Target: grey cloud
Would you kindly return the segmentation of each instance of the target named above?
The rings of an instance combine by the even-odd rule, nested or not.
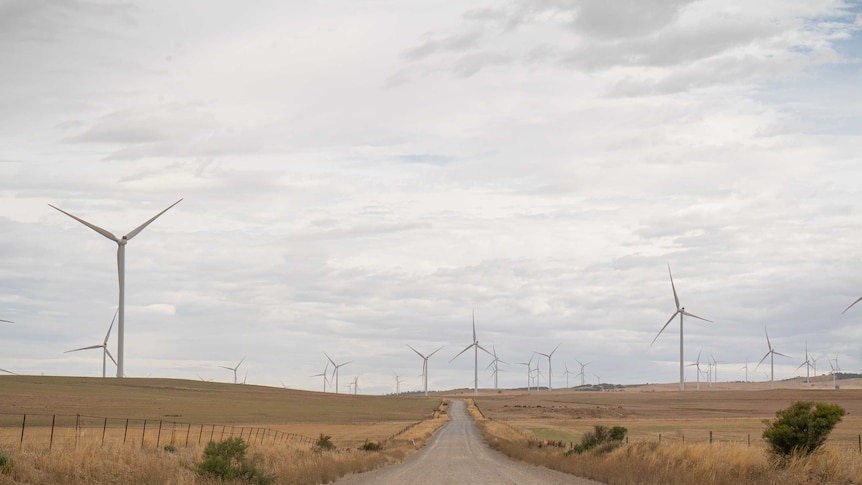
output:
[[[660,31],[675,21],[684,7],[694,2],[694,0],[627,0],[610,2],[603,0],[585,0],[576,2],[563,2],[574,11],[575,17],[570,26],[577,32],[601,39],[612,38],[616,39],[646,36]]]
[[[511,62],[511,59],[502,54],[494,52],[480,52],[463,56],[456,61],[453,69],[456,74],[461,77],[469,77],[475,74],[481,70],[487,67],[505,64]]]
[[[175,104],[139,106],[114,112],[101,117],[86,131],[80,135],[68,139],[68,142],[120,144],[149,143],[171,139],[183,139],[211,132],[218,126],[212,114],[191,106]]]
[[[423,59],[437,52],[457,52],[466,50],[476,45],[483,35],[483,29],[473,29],[473,30],[438,38],[431,34],[426,34],[421,44],[404,52],[403,57],[408,60],[414,61]]]
[[[22,0],[6,0],[0,6],[0,43],[28,41],[35,42],[62,42],[65,36],[70,33],[83,34],[94,37],[102,37],[106,35],[106,21],[124,25],[132,25],[136,23],[136,16],[139,10],[135,5],[128,3],[107,3],[71,0],[36,1]]]

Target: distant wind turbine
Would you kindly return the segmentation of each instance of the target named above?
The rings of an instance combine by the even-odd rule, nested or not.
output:
[[[117,337],[118,341],[117,356],[117,377],[120,378],[124,377],[124,298],[125,276],[125,248],[127,243],[151,223],[167,211],[184,199],[181,199],[174,203],[122,237],[117,237],[112,233],[60,209],[50,204],[49,206],[74,219],[114,242],[118,245],[117,255],[118,277],[119,286],[118,325]]]
[[[532,354],[529,361],[527,362],[519,362],[515,364],[520,365],[525,365],[527,368],[527,391],[529,394],[531,387],[532,370],[531,366],[532,360],[535,354]]]
[[[680,301],[676,292],[671,273],[670,267],[668,264],[668,269],[672,287],[676,307],[676,311],[669,319],[661,329],[652,342],[650,346],[654,343],[663,331],[678,314],[680,318],[680,354],[679,367],[680,379],[679,386],[680,390],[684,390],[685,383],[684,378],[684,349],[683,326],[683,316],[688,316],[711,323],[711,321],[693,314],[685,310],[685,307],[680,305]]]
[[[400,387],[400,383],[402,382],[399,376],[393,372],[394,377],[396,382],[396,395],[400,395],[401,394]]]
[[[836,358],[834,360],[835,364],[833,367],[832,362],[832,360],[827,359],[832,370],[833,382],[833,389],[838,389],[837,382],[837,372],[840,372],[840,368],[838,364],[838,354],[836,354]]]
[[[492,344],[492,351],[493,359],[491,363],[489,364],[487,368],[493,366],[494,386],[495,390],[498,389],[498,364],[502,363],[506,364],[506,362],[499,359],[497,356],[494,344]]]
[[[568,389],[570,388],[569,383],[569,375],[572,374],[567,367],[567,363],[564,362],[564,369],[565,367],[564,375],[566,378],[566,388]]]
[[[423,359],[422,374],[423,384],[425,397],[428,395],[428,361],[430,358],[432,356],[444,347],[443,345],[426,356],[424,355],[408,344],[406,345]]]
[[[806,384],[810,387],[810,375],[811,363],[807,347],[807,340],[805,346],[805,359],[803,363],[798,367],[796,368],[797,372],[801,367],[806,366]]]
[[[745,370],[745,381],[747,384],[748,380],[748,370],[749,370],[748,366],[748,362],[747,359],[745,364],[742,368],[746,369]]]
[[[110,358],[115,365],[117,365],[117,362],[108,350],[107,345],[113,325],[116,319],[119,310],[116,311],[102,344],[89,346],[66,351],[64,353],[76,352],[79,351],[93,349],[97,349],[101,348],[103,351],[103,364],[102,368],[103,372],[102,377],[105,378],[106,376],[106,356]]]
[[[755,369],[756,370],[763,361],[769,356],[771,360],[770,385],[770,389],[774,389],[774,355],[778,355],[790,358],[789,356],[780,353],[774,350],[768,336],[768,332],[765,328],[766,337],[769,349],[759,363]]]
[[[580,367],[580,371],[579,374],[581,377],[581,386],[585,386],[585,367],[591,363],[592,362],[588,362],[585,364],[583,363],[578,360],[575,360],[579,363]]]
[[[310,377],[318,377],[322,376],[323,378],[323,391],[325,394],[326,390],[326,387],[329,381],[328,382],[327,374],[329,363],[330,362],[327,362],[324,370],[322,373],[313,375]]]
[[[240,366],[244,361],[247,356],[244,356],[241,360],[235,367],[219,366],[220,367],[224,369],[230,370],[233,372],[234,376],[234,384],[238,384],[237,375],[237,371]]]
[[[544,356],[548,358],[549,368],[548,376],[549,380],[549,391],[552,390],[552,357],[561,344],[560,342],[554,349],[554,350],[547,354],[539,352],[534,353]]]
[[[339,368],[352,362],[353,361],[348,361],[340,364],[336,364],[334,360],[324,352],[325,355],[331,364],[334,366],[333,375],[335,379],[335,388],[337,394],[338,392],[339,372]],[[331,377],[330,380],[331,383]]]
[[[694,363],[686,365],[689,366],[694,366],[696,369],[697,390],[700,390],[700,382],[699,378],[701,373],[700,364],[700,359],[702,351],[702,348],[700,352],[699,350],[697,361]]]
[[[450,364],[456,358],[472,347],[474,350],[474,395],[478,395],[478,349],[482,350],[490,355],[493,355],[480,345],[476,336],[475,321],[475,316],[473,312],[472,322],[473,338],[473,342],[456,355],[450,360]]]

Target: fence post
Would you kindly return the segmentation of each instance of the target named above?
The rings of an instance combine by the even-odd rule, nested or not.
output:
[[[214,432],[214,425],[211,425],[211,433],[210,442],[214,441],[213,440]]]
[[[752,446],[751,445],[751,437],[750,433],[747,435],[748,439],[748,447]]]
[[[858,435],[858,448],[861,455],[862,453],[862,435]]]
[[[661,433],[659,433],[658,438],[659,445],[661,443],[662,437]]]
[[[101,446],[104,446],[104,441],[106,430],[107,421],[107,417],[105,417],[104,420],[102,437],[101,444]]]
[[[123,443],[125,446],[126,442],[127,435],[128,429],[129,419],[127,418],[125,422],[124,436]]]
[[[79,431],[79,421],[80,415],[76,413],[76,417],[75,436],[75,448],[77,448]]]
[[[713,432],[711,431],[709,431],[709,444],[712,445],[713,441]]]
[[[199,436],[198,445],[200,445],[202,440],[202,435],[204,427],[204,425],[202,424],[200,425],[200,429]]]
[[[224,439],[224,435],[226,427],[224,424],[222,427],[221,433],[220,440],[222,440]]]
[[[56,415],[52,415],[52,421],[50,438],[49,445],[49,450],[53,449],[52,448],[53,438],[55,425],[55,421]]]
[[[157,449],[160,445],[160,436],[162,428],[162,420],[159,420],[159,425],[157,435],[157,440],[156,447]]]
[[[22,424],[22,428],[20,440],[19,445],[19,450],[23,445],[24,433],[26,421],[26,414],[24,414],[23,417]]]
[[[175,436],[176,426],[176,422],[172,422],[171,439],[170,444],[173,446],[175,443]]]
[[[187,436],[186,434],[185,446],[188,447],[188,444],[190,432],[190,423],[188,423]]]
[[[144,446],[144,441],[146,429],[146,425],[147,421],[146,418],[143,423],[142,437],[141,442],[141,448],[145,447]]]

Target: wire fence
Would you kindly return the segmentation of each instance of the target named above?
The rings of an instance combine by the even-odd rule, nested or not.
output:
[[[76,447],[85,444],[138,446],[142,448],[159,448],[165,446],[195,446],[238,436],[251,444],[288,444],[313,447],[317,440],[306,436],[262,427],[208,424],[197,424],[159,419],[113,418],[77,414],[73,415],[53,414],[0,414],[0,433],[7,441],[11,438],[16,441],[19,448],[27,447],[32,448]]]

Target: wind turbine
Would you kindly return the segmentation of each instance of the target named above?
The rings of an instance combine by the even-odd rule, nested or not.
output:
[[[326,387],[328,382],[327,374],[329,363],[330,362],[327,362],[324,370],[322,373],[313,375],[310,377],[318,377],[322,376],[323,378],[323,390],[324,394],[326,391]]]
[[[487,369],[493,366],[493,370],[492,372],[494,376],[494,386],[495,390],[498,389],[498,363],[507,363],[504,361],[500,360],[497,356],[494,344],[492,344],[493,358],[492,362],[488,365]]]
[[[473,312],[472,322],[473,338],[473,342],[465,348],[450,360],[450,364],[456,358],[472,347],[474,350],[474,396],[478,394],[478,349],[482,350],[490,355],[493,355],[481,346],[478,341],[476,336],[475,321],[475,316]]]
[[[110,357],[110,358],[117,366],[117,362],[108,350],[107,345],[112,328],[117,316],[118,309],[113,318],[102,344],[89,346],[81,348],[70,350],[63,353],[75,352],[85,350],[102,348],[103,352],[103,373],[102,377],[105,378],[106,376],[106,356]]]
[[[402,382],[399,375],[393,373],[396,383],[396,395],[400,395],[401,394],[400,387],[400,383]]]
[[[719,360],[718,362],[710,352],[709,358],[714,369],[714,373],[712,376],[712,381],[716,383],[718,382],[717,375],[717,371]]]
[[[335,385],[336,395],[338,392],[339,372],[339,368],[352,362],[353,361],[348,361],[341,364],[336,364],[333,359],[324,352],[325,355],[331,364],[334,366],[333,375],[335,378]],[[330,381],[331,383],[331,378]]]
[[[423,359],[422,374],[424,390],[425,397],[428,395],[428,359],[445,346],[442,346],[432,352],[426,356],[424,355],[408,344],[408,347],[412,350]]]
[[[805,361],[796,368],[797,372],[801,367],[806,366],[806,383],[810,388],[810,375],[811,363],[808,352],[807,347],[807,342],[806,340],[805,349]]]
[[[568,364],[564,362],[564,365],[565,369],[564,374],[566,378],[566,388],[568,389],[570,388],[569,383],[569,375],[572,373],[568,370],[567,365]]]
[[[519,365],[523,365],[527,366],[527,391],[529,394],[531,387],[531,383],[532,371],[531,366],[532,360],[535,354],[532,354],[529,361],[527,362],[520,362],[515,364]]]
[[[678,314],[680,318],[680,358],[679,363],[680,381],[679,386],[680,390],[684,390],[684,360],[683,316],[688,316],[711,323],[711,321],[686,311],[684,306],[681,306],[677,293],[676,293],[669,264],[668,265],[668,269],[672,287],[676,308],[675,312],[664,325],[654,339],[650,345],[651,347],[663,331]]]
[[[702,348],[699,352],[697,360],[695,363],[689,364],[686,366],[692,366],[696,367],[697,391],[698,390],[699,392],[700,388],[700,383],[699,379],[701,372],[699,359],[700,359],[702,351]]]
[[[832,367],[833,385],[833,389],[838,389],[837,382],[837,374],[840,370],[840,368],[838,364],[838,354],[836,354],[836,358],[834,359],[835,365],[833,366],[832,364],[832,360],[827,359],[829,362],[831,369]]]
[[[766,337],[769,349],[768,351],[761,360],[755,369],[756,371],[758,366],[768,357],[772,358],[771,359],[770,387],[770,388],[774,390],[774,355],[778,355],[790,358],[789,356],[780,353],[774,350],[769,340],[768,333],[765,328]]]
[[[748,362],[747,359],[745,364],[742,368],[746,369],[745,370],[745,381],[747,384],[748,380],[748,370],[749,370],[748,366]]]
[[[549,381],[549,391],[552,390],[552,366],[551,362],[553,354],[554,354],[561,344],[560,342],[554,349],[554,350],[547,354],[539,352],[534,352],[540,355],[547,357],[549,362],[549,371],[548,375]]]
[[[581,377],[581,386],[585,386],[585,375],[584,371],[586,366],[590,364],[592,362],[589,362],[585,364],[579,361],[579,360],[575,360],[579,363],[580,367],[580,371],[579,374]]]
[[[182,198],[177,201],[122,237],[117,237],[112,233],[60,209],[50,204],[49,206],[74,219],[114,242],[118,245],[117,256],[118,278],[119,285],[118,326],[117,336],[118,340],[117,357],[117,377],[120,378],[124,377],[124,303],[125,269],[125,248],[127,243],[151,223],[182,200]]]
[[[241,360],[235,367],[219,366],[220,367],[229,370],[233,371],[234,375],[234,384],[237,384],[237,370],[243,362],[244,360],[247,356],[244,356]]]
[[[355,376],[352,382],[349,383],[349,386],[352,387],[354,395],[357,395],[358,391],[358,376]]]

